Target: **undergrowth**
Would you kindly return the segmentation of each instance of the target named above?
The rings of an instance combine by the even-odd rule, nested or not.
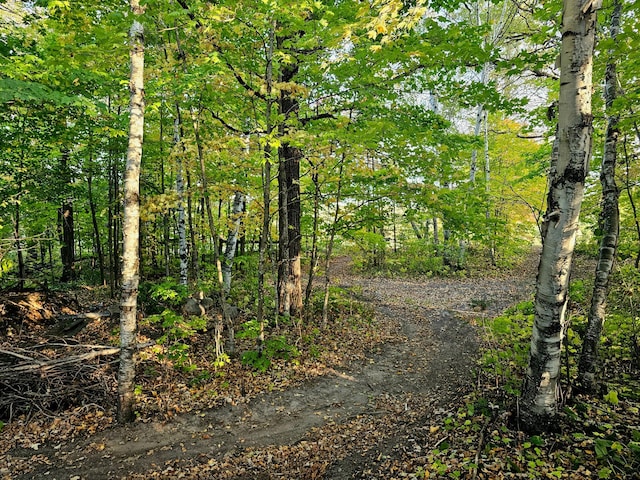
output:
[[[534,313],[532,301],[521,302],[494,319],[485,320],[482,326],[485,345],[478,367],[477,385],[457,411],[449,415],[439,427],[447,436],[428,457],[424,468],[412,474],[413,478],[510,478],[632,479],[640,477],[640,383],[638,347],[638,316],[640,304],[640,272],[622,265],[612,282],[609,311],[602,338],[600,356],[601,390],[598,395],[571,395],[571,383],[577,372],[577,364],[587,320],[588,304],[592,285],[582,280],[574,281],[571,287],[570,323],[565,340],[562,388],[564,402],[558,418],[559,432],[530,436],[517,430],[517,414],[522,376],[526,368]]]

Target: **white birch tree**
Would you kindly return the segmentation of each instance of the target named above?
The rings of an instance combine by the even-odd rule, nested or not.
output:
[[[592,146],[592,117],[591,108],[593,55],[595,43],[596,12],[597,6],[591,0],[564,0],[560,62],[561,69],[558,126],[558,157],[555,171],[550,173],[551,177],[543,231],[544,240],[536,284],[535,313],[528,368],[524,379],[519,418],[521,428],[530,431],[553,429],[558,404],[558,386],[563,338],[565,333],[568,286],[581,206],[584,192],[584,183],[589,168]]]
[[[179,281],[181,285],[187,286],[188,282],[188,252],[186,234],[185,199],[183,169],[183,165],[184,145],[182,144],[181,133],[182,124],[180,110],[178,103],[176,101],[176,116],[174,120],[174,147],[176,150],[176,191],[178,198],[178,203],[177,207],[178,219],[179,257]]]
[[[233,202],[231,219],[233,223],[228,233],[224,255],[224,261],[222,266],[223,280],[223,293],[225,296],[229,293],[231,286],[232,267],[237,248],[238,237],[246,200],[245,195],[240,191],[236,191]]]
[[[124,185],[123,256],[120,331],[120,361],[118,375],[118,403],[117,420],[122,423],[131,422],[134,418],[135,352],[136,348],[137,316],[137,301],[139,281],[139,243],[140,195],[140,169],[142,154],[144,123],[144,27],[137,19],[144,11],[137,0],[130,0],[130,7],[135,17],[129,32],[130,43],[130,112],[129,135]]]
[[[585,391],[593,392],[596,388],[596,371],[600,339],[605,319],[609,279],[614,266],[619,236],[619,191],[615,179],[617,152],[619,115],[611,112],[618,88],[615,60],[610,60],[606,65],[604,94],[608,117],[600,179],[602,187],[602,204],[601,221],[602,235],[590,309],[588,316],[588,323],[578,367],[578,385]],[[621,4],[620,0],[616,0],[610,23],[610,37],[615,41],[620,30]]]

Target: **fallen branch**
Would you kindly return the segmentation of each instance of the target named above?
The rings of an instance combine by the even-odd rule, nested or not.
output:
[[[37,362],[37,360],[27,356],[19,354],[19,353],[6,350],[1,350],[0,348],[0,354],[2,354],[15,357],[24,360],[32,362]]]
[[[79,363],[88,360],[105,355],[111,355],[119,353],[120,349],[121,348],[114,347],[106,349],[98,350],[93,350],[84,354],[71,356],[44,362],[35,361],[35,363],[24,365],[20,365],[13,367],[0,369],[0,375],[7,373],[13,373],[33,371],[37,370],[46,371],[62,366],[75,363]]]
[[[13,352],[6,350],[0,350],[0,353],[12,356],[26,360],[32,363],[8,367],[0,368],[0,375],[37,371],[45,372],[59,367],[87,361],[102,356],[114,355],[120,353],[120,348],[107,346],[91,345],[92,350],[86,353],[59,358],[46,361],[41,361]],[[136,345],[138,350],[156,344],[153,342]],[[71,345],[61,344],[67,346],[78,347],[82,345]]]
[[[81,405],[90,402],[104,404],[114,401],[112,397],[116,384],[115,372],[120,348],[116,346],[68,344],[59,342],[54,344],[43,344],[36,347],[57,347],[52,353],[56,358],[47,357],[32,346],[33,350],[6,348],[0,350],[0,355],[5,363],[0,368],[0,418],[10,420],[17,415],[28,414],[35,411],[46,412],[54,412],[60,408],[66,408],[70,405]],[[156,344],[155,342],[137,344],[137,350]],[[73,347],[76,354],[68,356],[63,355],[69,352],[68,347]],[[112,357],[105,361],[99,361],[95,359],[108,356]],[[7,365],[7,360],[20,363]],[[79,348],[87,349],[82,353],[77,353]]]

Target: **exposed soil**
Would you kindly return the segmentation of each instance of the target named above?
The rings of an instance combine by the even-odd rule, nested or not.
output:
[[[314,478],[337,479],[362,478],[391,478],[390,472],[403,462],[403,450],[426,449],[430,442],[430,423],[435,417],[450,414],[453,402],[472,387],[479,345],[478,335],[483,319],[496,315],[508,306],[531,295],[536,262],[532,258],[522,270],[510,276],[443,279],[407,280],[357,277],[349,274],[346,264],[338,265],[338,284],[350,287],[373,305],[380,321],[392,324],[400,334],[401,341],[381,346],[364,361],[294,388],[264,394],[249,400],[229,398],[225,407],[194,414],[183,415],[166,422],[154,421],[109,429],[85,439],[39,446],[38,451],[14,449],[9,458],[30,458],[37,454],[41,465],[28,474],[8,478],[51,479],[176,478],[230,478],[234,479],[275,478]]]

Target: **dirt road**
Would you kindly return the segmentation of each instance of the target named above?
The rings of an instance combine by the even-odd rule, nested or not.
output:
[[[478,351],[478,332],[483,320],[530,294],[533,279],[528,275],[507,278],[429,279],[418,281],[360,278],[342,274],[338,280],[343,286],[358,287],[363,297],[373,304],[379,321],[390,322],[401,334],[401,341],[382,346],[365,361],[342,371],[334,371],[300,387],[262,395],[247,402],[231,398],[226,407],[197,414],[180,416],[168,423],[138,423],[128,427],[116,427],[96,435],[91,440],[41,448],[37,453],[48,459],[45,464],[22,478],[39,479],[223,478],[240,479],[272,478],[307,479],[389,478],[388,469],[402,463],[402,452],[408,449],[425,449],[429,442],[429,420],[450,411],[450,402],[472,386]],[[12,456],[33,455],[33,451],[14,451]]]

